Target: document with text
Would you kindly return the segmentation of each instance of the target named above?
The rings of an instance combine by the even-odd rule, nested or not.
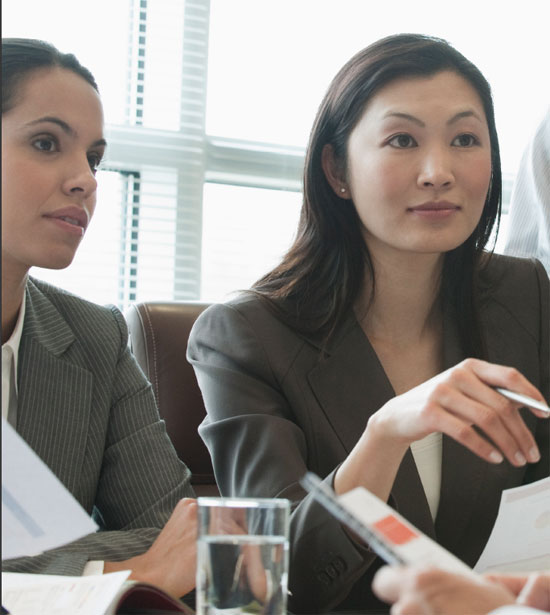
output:
[[[147,584],[127,580],[131,571],[127,570],[101,575],[92,575],[79,577],[12,573],[2,573],[2,605],[13,615],[127,615],[131,613],[146,615],[159,615],[167,613],[193,614],[193,610],[182,602],[176,599],[157,587]]]

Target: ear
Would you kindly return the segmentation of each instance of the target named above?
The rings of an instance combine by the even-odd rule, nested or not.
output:
[[[328,182],[335,193],[339,198],[346,199],[350,199],[351,195],[344,174],[343,170],[336,160],[334,154],[334,150],[332,144],[325,144],[322,150],[321,163],[323,171]]]

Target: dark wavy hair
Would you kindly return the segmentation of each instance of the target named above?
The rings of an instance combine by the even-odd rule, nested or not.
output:
[[[83,67],[73,54],[62,53],[49,43],[41,40],[20,38],[2,38],[2,113],[6,113],[16,105],[21,82],[32,72],[40,69],[60,67],[71,71],[85,79],[97,92],[98,86],[92,74],[87,68]]]
[[[415,34],[400,34],[381,39],[359,52],[347,62],[334,78],[320,106],[312,128],[305,158],[303,204],[296,239],[280,264],[255,283],[251,290],[265,300],[284,322],[301,333],[319,335],[326,343],[334,330],[352,308],[363,286],[366,270],[371,273],[374,293],[374,271],[367,247],[361,232],[361,223],[352,201],[339,198],[328,183],[322,168],[322,152],[325,145],[332,145],[336,163],[347,169],[347,147],[350,134],[360,119],[367,103],[380,89],[392,81],[404,77],[423,77],[450,70],[465,78],[480,96],[489,128],[492,166],[490,183],[482,215],[473,233],[463,244],[445,255],[441,287],[442,296],[455,307],[464,350],[471,356],[483,356],[483,346],[475,314],[474,279],[483,252],[493,228],[500,220],[502,184],[499,147],[490,86],[478,68],[443,39]]]

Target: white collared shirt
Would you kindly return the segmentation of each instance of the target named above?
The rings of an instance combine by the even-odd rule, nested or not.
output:
[[[17,397],[18,393],[17,386],[17,372],[19,349],[22,333],[26,307],[26,294],[24,294],[17,321],[11,336],[2,346],[2,417],[7,420],[9,412],[11,406],[17,408]]]
[[[418,441],[412,443],[410,448],[423,486],[430,510],[432,518],[435,521],[439,504],[440,496],[442,465],[442,433],[435,432]]]

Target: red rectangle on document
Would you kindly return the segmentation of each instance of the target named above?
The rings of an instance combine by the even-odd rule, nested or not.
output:
[[[394,544],[401,545],[417,537],[418,535],[405,525],[398,519],[392,515],[388,515],[372,525]]]

